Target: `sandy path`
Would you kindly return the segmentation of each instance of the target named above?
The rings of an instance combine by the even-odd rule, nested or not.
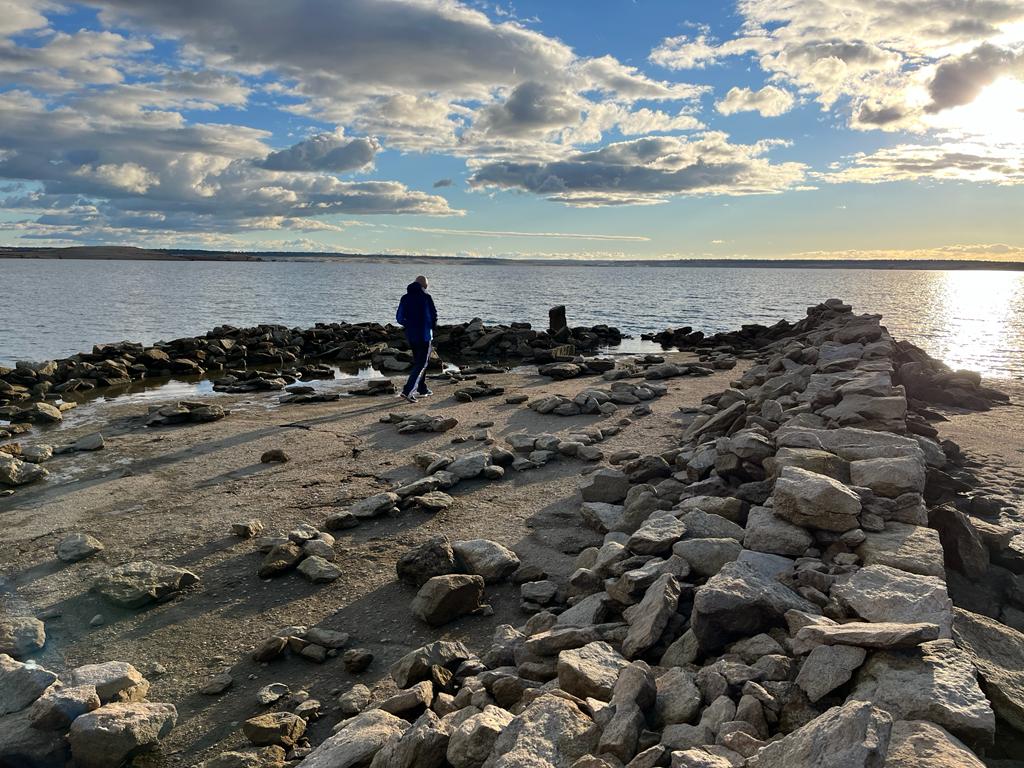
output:
[[[336,549],[343,576],[327,586],[312,586],[293,573],[265,583],[255,576],[260,559],[253,544],[230,536],[230,523],[255,517],[263,520],[268,532],[286,531],[300,522],[319,523],[349,502],[390,487],[397,480],[418,476],[411,457],[421,449],[456,453],[479,449],[479,442],[451,445],[453,436],[470,434],[478,421],[493,420],[497,438],[518,431],[563,433],[601,421],[594,417],[545,417],[497,398],[462,405],[449,398],[452,385],[435,385],[436,397],[417,406],[399,405],[395,399],[348,399],[328,404],[270,407],[277,395],[219,397],[216,401],[234,409],[230,418],[212,424],[151,430],[140,425],[146,406],[110,404],[97,411],[70,414],[59,441],[95,430],[95,414],[102,413],[107,450],[51,461],[52,479],[1,501],[0,564],[5,582],[0,594],[8,609],[20,613],[58,610],[61,616],[47,620],[48,644],[38,660],[58,672],[81,663],[128,660],[145,673],[159,662],[168,672],[152,679],[151,700],[175,703],[180,723],[151,764],[191,764],[198,758],[242,743],[238,722],[261,711],[253,694],[272,681],[307,690],[324,704],[326,716],[309,731],[316,744],[338,719],[332,695],[358,681],[388,687],[387,666],[407,651],[441,635],[484,648],[498,623],[522,623],[517,589],[507,584],[486,589],[495,616],[463,619],[439,634],[411,620],[407,607],[415,591],[395,581],[394,562],[408,548],[442,532],[456,539],[483,537],[498,540],[558,578],[569,575],[573,552],[597,539],[579,525],[576,493],[583,462],[563,458],[530,473],[512,473],[499,483],[468,482],[455,489],[456,507],[433,517],[412,512],[371,522],[338,535]],[[95,576],[116,563],[142,559],[165,561],[192,569],[202,577],[201,587],[169,603],[138,611],[115,609],[86,591]],[[319,666],[296,657],[266,665],[253,664],[247,652],[274,630],[292,623],[351,632],[354,645],[371,649],[377,660],[358,678],[347,673],[338,658]],[[674,416],[681,405],[698,405],[702,396],[726,388],[736,371],[669,381],[670,394],[652,403],[653,411],[601,445],[606,454],[625,447],[652,453],[673,446],[679,435]],[[402,435],[378,419],[389,411],[418,408],[456,416],[460,427],[443,435]],[[53,557],[53,545],[69,531],[88,531],[107,545],[101,556],[65,566]],[[601,380],[590,378],[555,383],[531,373],[483,377],[512,391],[574,393]],[[231,667],[234,687],[219,697],[200,696],[197,689],[225,667]],[[287,464],[260,465],[261,453],[282,447],[293,459]],[[105,618],[102,627],[88,625],[97,613]]]

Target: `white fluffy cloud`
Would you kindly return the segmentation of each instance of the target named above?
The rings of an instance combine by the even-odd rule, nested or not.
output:
[[[755,91],[745,87],[734,87],[730,89],[724,98],[715,103],[717,110],[723,114],[730,115],[745,111],[756,111],[765,117],[772,117],[781,115],[789,111],[795,103],[795,98],[790,92],[768,84],[759,90]]]
[[[832,183],[876,183],[930,179],[1011,185],[1024,184],[1024,157],[1018,147],[965,142],[929,144],[901,144],[869,153],[860,153],[837,165],[833,172],[821,175],[822,180]]]
[[[909,3],[890,0],[788,0],[740,0],[738,8],[743,23],[736,37],[719,42],[702,35],[667,38],[651,52],[651,62],[676,70],[706,66],[729,56],[751,55],[769,76],[817,100],[824,109],[832,109],[840,100],[848,110],[851,127],[865,129],[924,129],[923,115],[963,103],[1001,72],[1009,71],[1024,45],[1024,4],[1018,0],[918,0]]]

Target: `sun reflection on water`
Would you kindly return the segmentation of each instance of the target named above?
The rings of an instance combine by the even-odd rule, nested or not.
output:
[[[1024,277],[1020,273],[987,271],[951,271],[936,274],[941,276],[937,299],[939,317],[945,315],[944,327],[940,336],[942,348],[933,351],[952,368],[968,368],[989,375],[1000,370],[1000,361],[1005,360],[1007,354],[1020,349],[1019,320],[1024,309]]]

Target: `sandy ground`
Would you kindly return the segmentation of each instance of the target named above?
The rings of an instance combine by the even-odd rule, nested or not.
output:
[[[274,681],[307,691],[324,704],[325,716],[308,731],[313,743],[320,742],[340,716],[334,709],[336,696],[359,680],[386,694],[388,665],[406,652],[439,637],[459,639],[482,651],[499,623],[523,623],[517,588],[507,585],[487,587],[494,616],[465,618],[437,632],[414,621],[408,611],[414,590],[395,581],[394,563],[404,551],[432,536],[447,532],[453,539],[492,538],[516,550],[525,564],[538,565],[558,579],[571,573],[572,553],[600,538],[579,523],[577,492],[583,462],[561,458],[538,470],[510,474],[499,483],[467,482],[455,489],[456,506],[433,517],[414,512],[370,522],[338,535],[336,549],[343,576],[328,586],[312,586],[295,573],[264,582],[255,575],[261,558],[253,543],[231,536],[230,523],[259,517],[269,532],[284,531],[303,521],[318,524],[353,501],[419,475],[411,459],[420,450],[458,453],[479,449],[479,442],[452,445],[452,437],[470,434],[478,421],[492,420],[497,438],[517,431],[567,433],[601,418],[540,416],[522,406],[505,405],[502,396],[465,405],[451,399],[451,384],[434,384],[436,396],[413,407],[390,398],[347,398],[335,403],[275,407],[277,395],[216,397],[233,413],[219,423],[146,429],[144,403],[115,401],[72,411],[57,434],[31,435],[36,441],[61,443],[100,428],[107,439],[106,450],[50,461],[51,478],[0,501],[0,601],[16,614],[60,613],[46,621],[48,642],[38,661],[57,672],[85,663],[124,659],[148,674],[157,663],[168,671],[152,678],[151,700],[175,703],[180,721],[159,755],[145,760],[147,765],[192,765],[196,760],[242,744],[239,722],[263,710],[254,700],[257,689]],[[87,590],[97,575],[114,565],[144,558],[189,568],[201,576],[202,584],[168,603],[137,611],[115,609]],[[247,655],[254,645],[277,629],[294,623],[351,632],[351,645],[369,648],[377,659],[364,674],[351,676],[338,658],[319,665],[297,657],[257,666]],[[669,381],[670,394],[653,402],[653,414],[640,418],[601,445],[607,454],[627,447],[650,453],[672,447],[678,438],[677,410],[727,386],[739,371]],[[460,426],[446,434],[401,435],[379,417],[390,411],[417,410],[456,416]],[[574,393],[601,380],[595,377],[554,383],[531,372],[482,377],[511,391]],[[92,559],[67,566],[53,556],[54,544],[71,531],[89,532],[105,543],[106,550]],[[224,668],[230,669],[235,685],[220,697],[201,696],[197,690]],[[285,464],[259,464],[262,452],[282,447],[293,459]],[[104,616],[102,626],[89,626],[96,614]]]

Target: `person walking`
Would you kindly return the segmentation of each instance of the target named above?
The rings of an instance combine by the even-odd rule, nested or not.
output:
[[[413,354],[413,365],[407,382],[399,396],[410,402],[416,402],[418,397],[425,397],[433,394],[425,384],[425,374],[432,348],[433,332],[437,324],[437,312],[431,295],[427,292],[428,284],[427,277],[420,275],[408,286],[406,294],[401,298],[396,315],[397,322],[402,325]]]

